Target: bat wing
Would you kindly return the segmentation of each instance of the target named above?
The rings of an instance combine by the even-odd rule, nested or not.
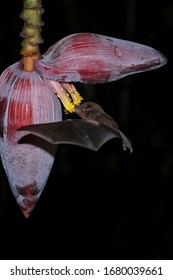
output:
[[[69,119],[54,123],[39,124],[24,126],[19,128],[18,131],[26,131],[32,134],[42,138],[47,141],[53,144],[70,144],[79,146],[90,149],[96,151],[104,144],[108,141],[113,138],[121,138],[123,145],[124,151],[128,147],[132,153],[132,148],[130,143],[126,136],[119,130],[115,130],[108,127],[96,121],[92,121],[80,119]]]

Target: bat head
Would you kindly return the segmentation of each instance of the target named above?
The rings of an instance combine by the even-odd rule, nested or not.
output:
[[[88,119],[92,118],[92,114],[98,112],[96,113],[102,112],[103,112],[103,111],[102,107],[98,104],[94,102],[86,102],[80,105],[75,108],[75,113],[83,119]]]

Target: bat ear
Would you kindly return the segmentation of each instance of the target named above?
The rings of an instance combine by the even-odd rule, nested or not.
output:
[[[131,74],[156,69],[166,64],[167,60],[160,52],[148,46],[128,41],[91,33],[79,33],[77,34],[73,34],[62,39],[49,48],[42,59],[35,61],[35,67],[37,72],[45,78],[55,80],[61,82],[71,82],[94,83],[105,83],[119,79]]]

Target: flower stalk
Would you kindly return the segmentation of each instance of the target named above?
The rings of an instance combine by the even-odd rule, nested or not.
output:
[[[42,7],[41,0],[23,0],[24,2],[23,6],[23,10],[20,16],[24,21],[25,23],[22,31],[19,35],[24,38],[22,44],[22,48],[20,53],[23,57],[21,61],[23,65],[23,70],[26,71],[30,72],[34,71],[34,61],[39,59],[43,56],[41,56],[39,48],[39,44],[43,43],[43,40],[41,36],[41,28],[44,24],[41,18],[41,14],[42,15],[44,11]]]

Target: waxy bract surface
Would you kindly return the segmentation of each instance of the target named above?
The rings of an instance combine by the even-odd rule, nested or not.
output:
[[[49,79],[52,79],[61,82],[71,82],[94,83],[103,83],[117,80],[131,74],[157,69],[165,64],[167,60],[160,52],[148,46],[128,41],[97,34],[89,33],[78,33],[65,37],[50,47],[41,60],[36,61],[35,66],[36,70],[43,76]]]
[[[25,125],[58,121],[62,119],[61,114],[61,107],[57,98],[51,90],[46,81],[35,72],[28,73],[22,70],[20,63],[16,63],[4,71],[0,78],[0,145],[0,151],[2,162],[8,178],[10,186],[18,204],[26,217],[28,216],[34,207],[46,183],[50,173],[56,152],[55,147],[45,144],[44,142],[32,137],[28,140],[28,144],[17,144],[18,138],[26,133],[21,131],[22,134],[16,134],[16,129],[24,125]]]

